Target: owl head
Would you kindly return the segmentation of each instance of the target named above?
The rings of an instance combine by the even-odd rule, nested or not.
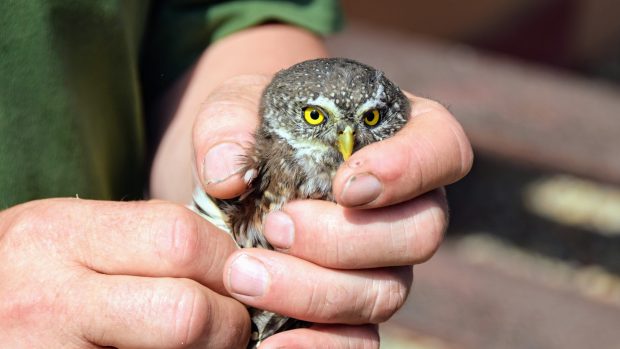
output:
[[[385,77],[383,73],[371,67],[349,59],[333,58],[305,61],[279,72],[267,87],[262,97],[261,106],[262,123],[258,133],[274,142],[288,144],[293,150],[295,156],[317,163],[332,163],[336,166],[343,162],[355,151],[371,143],[390,137],[406,124],[410,110],[409,101],[398,87]]]

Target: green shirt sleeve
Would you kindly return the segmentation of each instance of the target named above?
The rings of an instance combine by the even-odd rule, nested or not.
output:
[[[303,27],[319,35],[329,34],[341,27],[341,13],[337,0],[264,0],[260,1],[148,0],[2,0],[0,4],[0,210],[22,202],[45,197],[78,196],[84,198],[119,200],[140,199],[143,195],[148,176],[148,145],[149,101],[155,98],[195,61],[210,43],[234,32],[260,23],[281,22]]]
[[[113,199],[135,199],[142,197],[145,175],[145,142],[137,60],[142,26],[147,3],[132,1],[6,0],[0,2],[0,209],[38,198],[77,196],[84,198]]]
[[[322,36],[338,31],[343,26],[343,16],[339,1],[335,0],[246,0],[224,1],[174,0],[155,2],[152,10],[143,55],[144,69],[147,88],[147,99],[155,96],[196,60],[208,45],[230,34],[259,24],[273,22],[285,23],[300,27]]]
[[[280,1],[276,0],[266,1],[253,1],[234,1],[221,3],[212,7],[207,15],[208,22],[213,29],[211,36],[213,40],[217,40],[241,29],[267,22],[278,22],[291,24],[306,29],[319,35],[324,35],[332,33],[340,29],[342,25],[342,13],[338,2],[329,0],[323,0],[305,1],[301,0],[293,1]]]

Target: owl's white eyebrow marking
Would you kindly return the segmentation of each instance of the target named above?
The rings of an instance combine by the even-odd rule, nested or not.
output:
[[[384,87],[382,84],[378,84],[378,88],[377,89],[371,98],[368,98],[363,104],[358,107],[356,111],[356,115],[360,115],[366,111],[372,108],[382,106],[385,104],[381,101],[381,97],[384,93]]]
[[[307,104],[316,106],[320,107],[324,109],[331,114],[331,116],[337,119],[342,119],[342,115],[334,100],[330,99],[321,95],[314,99],[308,99]]]

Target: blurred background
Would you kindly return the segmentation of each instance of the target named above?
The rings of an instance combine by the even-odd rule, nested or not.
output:
[[[476,153],[475,166],[464,180],[447,188],[452,211],[451,225],[445,242],[432,260],[416,268],[414,291],[405,307],[382,328],[382,348],[474,349],[479,348],[620,348],[620,19],[620,1],[612,0],[383,0],[342,0],[348,22],[346,30],[328,41],[334,55],[352,57],[382,69],[404,89],[444,103],[463,124]]]

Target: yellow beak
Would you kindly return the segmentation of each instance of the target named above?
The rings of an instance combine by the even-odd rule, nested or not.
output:
[[[338,149],[341,153],[345,162],[351,155],[353,150],[354,144],[353,129],[349,126],[347,126],[342,134],[339,135],[337,143]]]

